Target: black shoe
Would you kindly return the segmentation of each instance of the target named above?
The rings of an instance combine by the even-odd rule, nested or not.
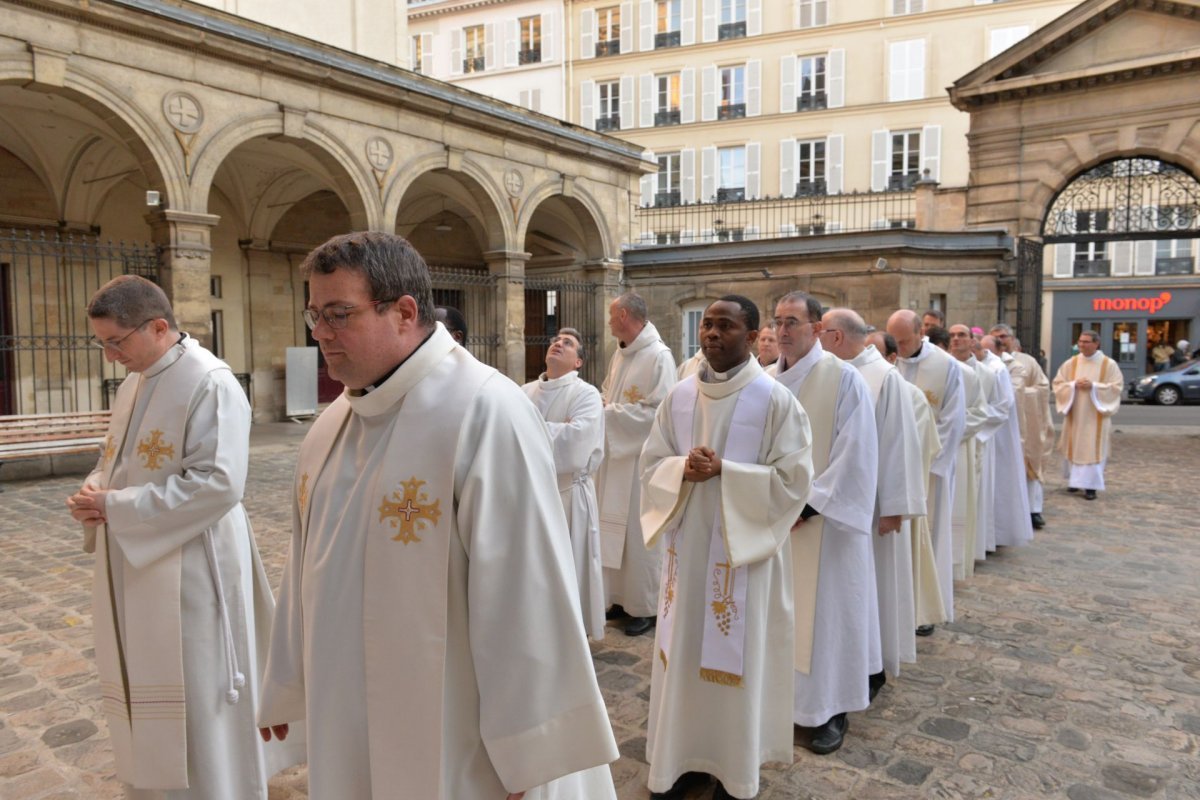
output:
[[[712,796],[712,800],[736,800],[725,788],[719,780]]]
[[[812,752],[819,755],[829,754],[837,750],[841,747],[848,728],[848,721],[845,713],[840,713],[831,718],[823,725],[814,729],[809,747]]]
[[[663,792],[651,792],[651,800],[683,800],[687,793],[694,789],[706,786],[713,779],[710,775],[699,772],[686,772],[678,778],[670,790]]]
[[[874,700],[881,689],[886,683],[886,675],[884,671],[879,672],[868,676],[869,698],[869,702]]]
[[[1080,490],[1079,489],[1074,487],[1068,487],[1067,491],[1070,493],[1076,493]]]
[[[935,625],[919,625],[915,631],[915,635],[925,637],[932,635],[935,629]]]
[[[1086,490],[1084,496],[1086,500],[1093,500],[1097,499],[1097,495],[1096,490],[1090,489]]]
[[[628,616],[622,606],[618,604],[613,604],[606,612],[605,616],[606,620],[610,621],[622,619]]]
[[[634,637],[639,636],[655,628],[656,626],[656,617],[651,616],[649,617],[631,617],[629,623],[624,627],[624,632],[627,636]]]
[[[1035,529],[1041,529],[1045,527],[1045,521],[1041,513],[1036,512],[1031,514],[1032,527]]]

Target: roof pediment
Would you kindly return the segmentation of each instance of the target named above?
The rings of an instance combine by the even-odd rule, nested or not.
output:
[[[1087,0],[955,82],[949,90],[953,104],[963,111],[986,102],[1016,99],[1048,92],[1088,88],[1092,85],[1143,79],[1169,73],[1200,70],[1200,0]]]

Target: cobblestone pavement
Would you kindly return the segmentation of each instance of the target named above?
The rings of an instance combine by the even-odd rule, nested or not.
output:
[[[973,579],[956,587],[958,620],[919,642],[919,663],[888,683],[869,711],[851,715],[847,744],[836,754],[819,758],[798,746],[794,765],[764,769],[761,798],[1071,798],[1200,798],[1200,566],[1195,479],[1200,467],[1200,435],[1155,435],[1143,429],[1116,434],[1108,478],[1111,491],[1092,504],[1066,492],[1058,479],[1047,486],[1047,527],[1028,548],[1005,550],[979,567]],[[0,798],[103,798],[119,796],[94,670],[90,608],[90,556],[83,555],[63,503],[78,477],[11,482],[0,496]],[[622,800],[646,797],[645,731],[651,637],[630,639],[612,628],[604,643],[593,646],[595,664],[623,757],[612,767]],[[286,553],[289,483],[296,436],[255,444],[247,504],[270,575],[277,582]],[[271,797],[283,800],[305,797],[303,767],[273,778]]]

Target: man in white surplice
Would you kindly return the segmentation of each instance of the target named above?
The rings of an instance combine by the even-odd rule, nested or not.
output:
[[[94,552],[93,611],[102,700],[119,778],[129,798],[267,798],[267,777],[304,757],[302,742],[262,745],[253,729],[273,602],[242,501],[249,454],[250,406],[229,367],[178,328],[164,290],[144,278],[126,274],[100,287],[88,305],[89,322],[108,362],[118,361],[129,372],[118,391],[102,457],[79,491],[67,500],[74,518],[85,526],[85,551]]]
[[[593,476],[603,456],[603,410],[601,397],[597,389],[580,378],[578,371],[583,365],[585,353],[581,335],[575,328],[561,328],[550,343],[545,360],[546,370],[536,381],[529,382],[522,387],[547,422],[553,449],[560,493],[569,525],[584,628],[590,637],[598,641],[604,637],[604,604],[599,539],[598,513]]]
[[[990,444],[994,449],[994,486],[995,498],[993,520],[994,546],[1021,546],[1033,540],[1033,531],[1026,478],[1026,472],[1019,423],[1019,409],[1005,357],[1012,361],[1012,356],[1001,351],[995,337],[985,336],[981,341],[984,351],[983,366],[992,371],[1000,400],[999,409],[1004,415],[1004,420]]]
[[[814,481],[804,508],[793,529],[792,542],[796,624],[794,724],[812,730],[809,748],[820,755],[839,749],[848,726],[846,713],[865,709],[869,703],[868,676],[882,671],[872,537],[878,467],[878,444],[871,392],[858,370],[822,348],[821,304],[804,292],[791,292],[779,300],[774,311],[781,358],[767,371],[796,396],[809,417],[812,429]]]
[[[545,423],[517,385],[475,359],[435,320],[429,272],[419,254],[399,236],[366,231],[335,237],[311,252],[300,268],[311,292],[304,316],[333,376],[347,388],[318,418],[300,448],[294,486],[293,533],[272,634],[259,720],[264,736],[286,734],[287,724],[305,718],[308,724],[309,789],[311,798],[458,800],[464,798],[614,797],[608,763],[618,755],[583,631],[568,532]]]
[[[951,523],[955,465],[959,445],[965,425],[965,408],[961,371],[947,353],[932,345],[921,334],[921,321],[913,310],[901,309],[890,315],[886,329],[896,340],[900,357],[896,366],[904,377],[924,392],[936,417],[940,447],[932,465],[928,514],[932,537],[939,588],[947,622],[954,620],[953,589],[953,549]],[[917,631],[921,636],[933,633],[932,626],[924,625]]]
[[[896,676],[902,664],[916,661],[915,621],[911,529],[912,520],[926,515],[926,480],[915,414],[906,383],[891,363],[873,346],[866,345],[870,329],[860,315],[850,309],[836,308],[824,313],[821,343],[832,353],[857,368],[866,382],[874,403],[879,456],[875,516],[872,540],[875,569],[882,666]],[[886,681],[885,670],[870,675],[870,699]]]
[[[612,357],[602,389],[605,421],[605,456],[596,478],[600,515],[600,532],[606,603],[610,605],[609,618],[618,620],[628,615],[624,631],[628,636],[640,635],[654,628],[661,567],[662,545],[646,546],[639,522],[639,481],[638,458],[651,429],[656,411],[677,378],[673,356],[652,323],[648,321],[645,300],[631,291],[613,300],[609,309],[609,328],[620,345]]]
[[[678,384],[660,407],[643,452],[641,516],[648,542],[667,541],[652,671],[647,751],[652,798],[681,798],[710,775],[721,781],[713,798],[752,798],[758,793],[760,764],[767,761],[793,762],[793,740],[790,713],[793,627],[790,528],[803,506],[812,478],[808,419],[789,392],[765,375],[749,349],[756,336],[758,310],[749,299],[730,294],[706,308],[699,328],[706,359],[698,374]]]
[[[955,465],[955,491],[951,521],[953,548],[954,580],[965,580],[974,567],[976,539],[980,532],[978,524],[980,496],[984,490],[981,435],[989,421],[990,408],[971,348],[973,341],[969,326],[955,323],[948,330],[948,350],[961,372],[964,393],[965,425]]]

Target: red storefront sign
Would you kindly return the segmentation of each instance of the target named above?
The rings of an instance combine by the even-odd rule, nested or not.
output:
[[[1145,311],[1151,314],[1157,313],[1171,301],[1172,297],[1169,292],[1163,292],[1156,297],[1117,297],[1093,298],[1093,311],[1113,311],[1117,312],[1138,311]]]

